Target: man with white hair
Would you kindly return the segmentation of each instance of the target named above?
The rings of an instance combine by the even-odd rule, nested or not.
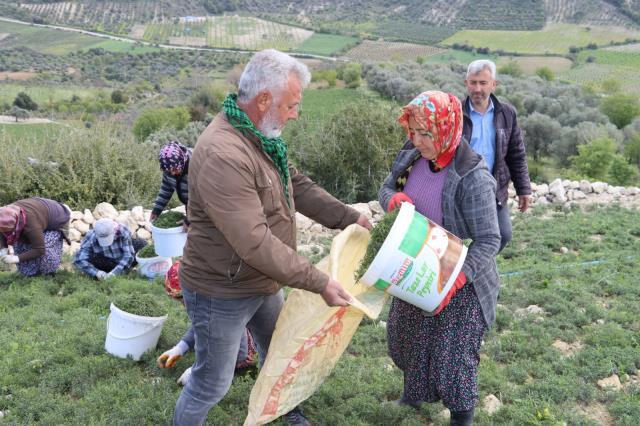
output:
[[[189,207],[191,225],[183,255],[180,278],[187,310],[195,331],[195,360],[190,379],[178,399],[173,419],[174,425],[201,425],[205,421],[208,411],[224,397],[230,387],[241,337],[247,326],[256,340],[261,362],[265,359],[273,331],[284,300],[282,286],[300,288],[320,294],[328,306],[346,306],[351,297],[342,286],[296,253],[296,210],[327,227],[342,229],[355,222],[369,229],[371,225],[365,216],[336,199],[288,164],[286,143],[279,137],[287,121],[297,119],[303,88],[309,83],[310,75],[305,65],[281,52],[270,49],[256,53],[246,66],[240,78],[238,95],[230,94],[223,103],[223,108],[199,138],[190,162]],[[287,424],[304,425],[309,424],[297,407],[283,417]]]
[[[517,122],[516,112],[513,106],[505,102],[500,102],[493,93],[497,85],[495,64],[489,60],[477,60],[469,64],[465,80],[465,84],[468,95],[463,105],[464,120],[463,125],[463,134],[470,143],[471,147],[483,157],[490,171],[497,182],[497,210],[501,239],[500,252],[512,238],[512,226],[507,203],[509,180],[513,181],[518,199],[518,208],[522,213],[528,209],[531,196],[531,187],[522,132]]]

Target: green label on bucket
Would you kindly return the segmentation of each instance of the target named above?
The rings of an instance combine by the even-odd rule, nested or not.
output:
[[[429,225],[427,219],[423,216],[415,212],[411,223],[400,245],[399,250],[406,254],[415,258],[423,247],[428,234]]]
[[[390,287],[391,284],[382,279],[378,279],[375,283],[374,286],[378,289],[384,291],[386,291],[388,287]]]

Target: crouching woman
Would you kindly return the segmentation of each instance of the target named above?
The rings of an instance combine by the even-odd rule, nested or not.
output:
[[[19,272],[25,276],[33,276],[43,274],[54,274],[61,262],[63,239],[69,243],[68,234],[70,215],[70,209],[63,204],[53,200],[36,197],[20,200],[0,208],[0,260],[7,264],[16,264]],[[8,246],[13,246],[14,255],[8,253]]]

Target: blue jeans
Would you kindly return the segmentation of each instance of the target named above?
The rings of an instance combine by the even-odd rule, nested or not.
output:
[[[498,225],[500,230],[501,240],[499,251],[500,253],[511,240],[512,238],[512,226],[509,209],[506,205],[498,205],[497,208]]]
[[[243,333],[241,340],[236,362],[239,363],[246,360],[248,356],[249,352],[248,345],[248,338],[247,333]],[[195,347],[195,332],[193,326],[190,326],[188,330],[181,339],[183,341],[189,346],[189,350],[193,351]]]
[[[214,298],[195,293],[183,287],[182,291],[188,314],[195,332],[195,350],[196,358],[190,378],[177,401],[172,424],[179,426],[202,425],[205,421],[209,410],[223,398],[229,389],[233,378],[236,361],[242,336],[246,335],[245,327],[249,328],[256,342],[261,364],[265,358],[276,322],[284,302],[282,290],[271,296],[256,296],[238,299],[224,299]]]

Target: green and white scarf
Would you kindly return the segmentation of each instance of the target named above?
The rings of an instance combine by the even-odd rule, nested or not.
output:
[[[268,138],[257,129],[245,112],[240,109],[237,104],[237,94],[229,94],[223,102],[223,109],[230,124],[241,132],[246,138],[251,134],[257,137],[261,145],[259,146],[271,159],[275,165],[279,175],[284,191],[288,206],[289,204],[289,197],[288,184],[289,176],[287,150],[287,146],[284,140],[279,137],[275,138]]]

